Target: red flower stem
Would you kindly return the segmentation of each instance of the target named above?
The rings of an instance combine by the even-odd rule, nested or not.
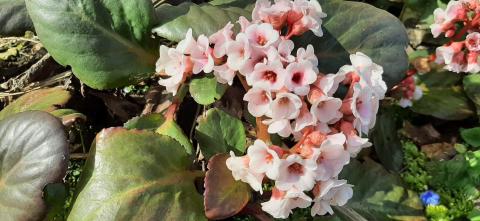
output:
[[[170,120],[175,120],[175,114],[180,104],[182,103],[185,96],[187,92],[187,88],[185,84],[182,84],[178,90],[176,95],[172,98],[172,104],[169,106],[164,114],[164,116],[167,121]]]

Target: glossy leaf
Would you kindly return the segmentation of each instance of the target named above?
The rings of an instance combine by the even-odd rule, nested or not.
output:
[[[221,98],[226,91],[227,85],[221,84],[217,82],[215,77],[211,75],[207,75],[200,78],[196,78],[192,80],[190,84],[189,89],[191,95],[197,103],[204,105],[208,105],[213,103],[217,100]]]
[[[233,151],[237,154],[241,154],[245,151],[246,137],[244,126],[240,120],[219,109],[214,108],[207,111],[204,117],[199,118],[199,123],[196,129],[196,137],[203,155],[208,159],[218,153],[228,153],[229,151]]]
[[[425,91],[421,99],[414,102],[412,109],[415,112],[426,115],[434,116],[434,117],[446,120],[461,120],[473,116],[474,112],[473,108],[465,94],[460,89],[455,87],[449,88],[431,88],[427,91]]]
[[[472,75],[468,75],[463,78],[463,82],[464,90],[467,96],[472,100],[476,107],[477,111],[477,115],[479,115],[480,117],[480,74],[470,74]]]
[[[347,179],[350,184],[354,185],[353,189],[354,193],[353,198],[348,202],[346,206],[362,216],[369,221],[404,220],[404,221],[417,220],[426,220],[422,217],[423,211],[423,207],[418,196],[415,192],[406,189],[403,185],[399,176],[389,173],[379,164],[367,158],[363,164],[356,160],[353,160],[345,167],[340,176],[341,179]]]
[[[43,190],[46,185],[52,183],[62,182],[67,170],[68,154],[68,144],[63,126],[58,119],[47,113],[38,111],[29,111],[10,116],[0,122],[0,213],[3,220],[38,220],[43,218],[46,214],[47,206],[43,199]]]
[[[208,36],[215,33],[222,28],[229,22],[235,23],[241,15],[248,18],[251,16],[251,12],[242,8],[222,6],[214,6],[207,3],[199,5],[188,2],[176,6],[165,4],[157,8],[156,12],[158,19],[158,25],[153,30],[154,33],[169,40],[177,42],[185,38],[185,34],[189,28],[192,28],[194,36],[198,36],[202,34]]]
[[[227,154],[219,154],[212,157],[209,161],[205,181],[205,190],[204,197],[205,213],[208,218],[214,220],[226,219],[237,214],[246,206],[250,199],[250,187],[245,182],[237,181],[233,178],[232,173],[226,166],[226,161],[230,156]]]
[[[480,147],[480,127],[474,127],[476,128],[465,129],[461,130],[460,133],[461,136],[464,141],[470,145],[474,147]]]
[[[133,118],[125,123],[124,127],[128,129],[137,129],[154,131],[163,124],[165,120],[163,115],[159,113],[151,113],[153,114],[144,115]]]
[[[158,48],[155,42],[149,35],[155,19],[153,6],[151,0],[107,0],[103,1],[89,0],[27,0],[28,11],[33,21],[37,33],[42,43],[56,61],[63,65],[71,66],[75,75],[83,82],[89,86],[98,89],[104,89],[130,85],[154,73],[155,62]]]
[[[34,30],[32,22],[28,14],[25,4],[25,0],[0,0],[0,35],[5,36],[18,35],[23,36],[27,30]]]
[[[57,110],[57,108],[63,106],[68,102],[71,97],[70,93],[62,88],[58,87],[43,89],[36,90],[28,93],[20,97],[3,109],[0,113],[0,120],[5,118],[11,115],[25,111],[34,110],[38,110],[47,112],[51,112]]]
[[[87,221],[158,220],[179,220],[192,221],[205,220],[201,196],[197,191],[194,184],[194,179],[202,174],[189,170],[191,163],[187,154],[179,143],[168,137],[144,130],[129,130],[122,128],[109,128],[102,131],[97,135],[96,140],[90,151],[79,185],[79,192],[69,216],[70,221],[83,220]]]
[[[377,121],[374,130],[370,136],[376,153],[383,165],[387,170],[399,172],[402,168],[403,164],[403,157],[402,144],[398,135],[397,130],[397,121],[394,109],[382,109],[377,116]]]
[[[309,32],[293,40],[301,46],[311,44],[315,47],[315,52],[319,60],[319,68],[321,72],[328,73],[337,73],[338,69],[343,65],[350,64],[349,55],[358,52],[362,52],[368,55],[376,63],[382,66],[384,69],[383,79],[390,88],[400,82],[404,77],[408,67],[408,59],[405,49],[408,43],[408,38],[404,26],[397,18],[385,11],[374,7],[368,4],[359,2],[343,1],[319,0],[323,10],[328,15],[323,21],[323,25],[324,37],[318,37]]]
[[[172,138],[178,142],[183,146],[185,150],[188,154],[192,154],[193,152],[193,147],[189,139],[184,133],[182,129],[180,127],[175,121],[171,120],[166,120],[156,131],[156,132],[162,135],[164,135]]]

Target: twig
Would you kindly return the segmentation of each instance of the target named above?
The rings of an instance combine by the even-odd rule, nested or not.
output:
[[[36,43],[40,43],[40,41],[36,39],[32,39],[21,37],[4,37],[0,39],[4,40],[8,40],[6,41],[13,40],[18,40],[31,42]]]

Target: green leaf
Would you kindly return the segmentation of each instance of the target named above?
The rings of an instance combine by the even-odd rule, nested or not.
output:
[[[134,129],[147,130],[154,131],[162,125],[165,121],[164,117],[162,114],[158,113],[151,113],[153,114],[144,115],[132,118],[131,120],[127,121],[124,125],[125,128],[130,129]]]
[[[428,88],[433,87],[445,87],[454,86],[461,82],[462,78],[462,76],[458,74],[452,72],[441,70],[432,70],[431,72],[420,75],[416,75],[418,78],[420,84],[425,84]]]
[[[196,102],[202,105],[208,105],[213,103],[217,100],[221,98],[226,91],[227,85],[222,84],[218,83],[213,75],[207,75],[202,77],[193,79],[191,80],[189,88],[190,93]]]
[[[231,156],[227,154],[219,154],[212,157],[209,161],[205,181],[205,191],[204,195],[205,213],[208,218],[214,220],[226,219],[237,214],[246,206],[250,199],[250,189],[249,185],[241,181],[237,181],[233,178],[232,173],[226,166],[226,160]]]
[[[43,190],[46,185],[52,183],[61,183],[66,174],[68,158],[68,144],[63,126],[58,119],[45,112],[35,111],[30,111],[13,115],[5,119],[0,122],[0,213],[3,220],[40,220],[46,215],[47,205],[43,199]]]
[[[344,169],[340,175],[340,179],[347,179],[350,184],[354,185],[353,189],[354,193],[352,199],[348,202],[346,206],[362,216],[367,220],[372,221],[403,220],[425,220],[422,216],[423,212],[423,208],[419,198],[416,193],[405,188],[399,177],[386,171],[381,165],[367,158],[363,164],[356,160],[352,160]]]
[[[68,102],[72,95],[67,91],[59,87],[53,87],[55,88],[41,89],[30,92],[24,95],[17,99],[6,107],[0,112],[0,120],[5,118],[11,115],[22,112],[32,110],[38,110],[48,112],[56,111],[58,107],[63,106]]]
[[[420,100],[415,101],[411,109],[415,112],[421,114],[433,116],[440,119],[449,120],[461,120],[473,116],[474,112],[473,108],[469,102],[468,98],[465,95],[459,88],[455,87],[444,88],[440,87],[430,88],[425,92]]]
[[[27,8],[35,26],[36,31],[41,41],[49,52],[59,64],[71,66],[75,75],[88,86],[98,89],[105,89],[129,85],[133,84],[153,74],[157,55],[157,45],[151,37],[150,31],[155,19],[153,6],[151,0],[105,0],[101,1],[93,0],[27,0]]]
[[[65,211],[64,205],[67,197],[67,191],[64,183],[56,183],[54,184],[48,184],[44,189],[44,199],[47,204],[48,208],[48,213],[44,220],[45,221],[49,221],[58,220],[58,217],[63,216]]]
[[[404,26],[397,18],[385,11],[364,3],[345,1],[319,0],[323,10],[328,15],[323,21],[323,25],[324,37],[318,37],[309,32],[300,37],[294,39],[298,46],[305,46],[309,44],[313,45],[319,61],[319,70],[324,73],[337,73],[340,67],[347,64],[350,64],[349,55],[358,52],[362,52],[368,55],[376,63],[382,66],[384,69],[383,79],[390,88],[400,82],[404,77],[408,67],[408,57],[405,51],[408,43],[408,38]]]
[[[463,82],[464,90],[468,97],[472,100],[476,107],[477,111],[477,115],[480,116],[480,74],[472,74],[468,75],[463,78]]]
[[[470,145],[474,147],[480,147],[480,127],[475,127],[477,128],[473,128],[460,130],[460,134],[463,140]]]
[[[23,36],[27,30],[34,30],[31,19],[29,17],[25,4],[25,0],[0,0],[0,36],[13,36],[11,35],[19,36]]]
[[[374,148],[376,153],[383,165],[387,170],[398,172],[402,169],[403,163],[403,157],[402,144],[399,138],[397,131],[397,119],[395,115],[395,109],[382,109],[379,113],[377,117],[377,122],[371,136]]]
[[[188,154],[192,154],[193,152],[193,147],[189,139],[184,133],[182,129],[180,127],[175,121],[171,120],[167,120],[155,131],[159,134],[167,136],[172,138],[178,142],[183,146],[185,150]]]
[[[251,17],[251,12],[242,8],[234,7],[230,7],[226,5],[220,6],[214,6],[207,3],[199,5],[187,2],[176,6],[165,4],[157,8],[156,12],[158,19],[158,25],[153,30],[154,33],[169,40],[177,42],[185,38],[185,35],[188,29],[191,28],[194,36],[198,36],[202,34],[208,36],[215,33],[222,28],[229,22],[235,23],[240,16]]]
[[[229,151],[233,151],[237,154],[241,154],[245,152],[246,146],[246,136],[244,126],[240,120],[219,109],[214,108],[207,111],[203,117],[199,118],[199,123],[196,129],[196,137],[203,155],[208,159],[214,155],[220,153],[228,153]]]
[[[205,220],[201,196],[197,191],[193,180],[200,175],[196,172],[188,170],[191,165],[188,155],[179,143],[168,137],[144,130],[129,130],[122,128],[109,128],[100,132],[96,138],[96,142],[92,147],[83,172],[79,186],[80,191],[71,210],[68,220],[73,221],[83,220],[87,221],[158,220],[181,220],[190,221]]]

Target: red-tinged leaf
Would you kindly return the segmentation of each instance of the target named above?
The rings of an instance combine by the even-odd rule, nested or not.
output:
[[[204,199],[205,211],[207,218],[214,220],[224,219],[235,215],[241,211],[247,204],[250,199],[250,189],[248,185],[240,181],[235,181],[230,171],[226,166],[226,161],[230,155],[224,154],[217,154],[211,158],[208,164],[208,170],[206,174]]]

